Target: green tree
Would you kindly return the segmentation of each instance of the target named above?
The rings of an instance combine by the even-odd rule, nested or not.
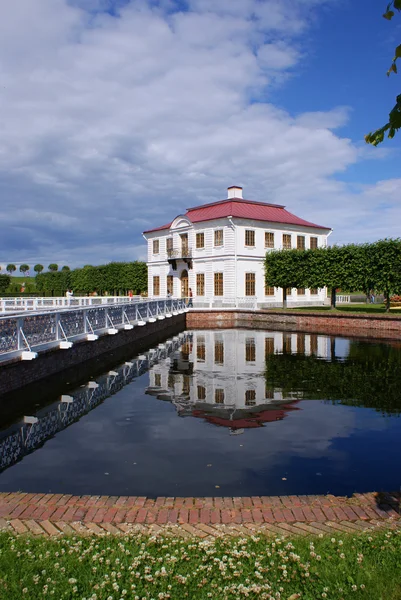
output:
[[[386,238],[369,245],[368,260],[368,265],[369,281],[372,282],[372,289],[383,291],[385,296],[386,311],[390,310],[390,298],[392,294],[399,294],[401,291],[401,239],[392,239]]]
[[[50,263],[52,264],[49,264],[48,269],[51,272],[57,272],[59,267],[58,268],[58,264],[54,263]]]
[[[282,288],[283,292],[283,308],[287,308],[287,288],[294,288],[303,287],[302,283],[304,278],[304,267],[301,256],[305,253],[296,249],[288,250],[283,249],[267,253],[265,261],[265,272],[266,284],[268,285]]]
[[[11,275],[12,273],[16,271],[16,265],[14,264],[8,264],[6,267],[6,271]]]
[[[44,266],[40,264],[36,264],[34,267],[34,271],[37,273],[41,273],[44,269]]]
[[[19,269],[21,273],[23,273],[25,276],[25,273],[29,272],[30,266],[27,264],[22,264]]]
[[[69,266],[66,265],[62,267],[61,270],[62,271],[69,271],[71,270]]]
[[[10,276],[5,274],[1,274],[0,277],[0,293],[2,293],[6,292],[9,286],[11,281],[11,277]]]
[[[388,137],[393,138],[395,134],[401,127],[401,93],[396,98],[396,103],[389,114],[389,120],[385,125],[373,132],[371,132],[365,136],[366,142],[376,146],[383,141],[385,133],[388,132]],[[392,0],[387,6],[386,11],[383,16],[387,20],[391,21],[395,14],[393,10],[401,11],[401,0]],[[392,73],[397,74],[397,61],[401,56],[401,43],[395,49],[393,60],[387,72],[388,77]]]

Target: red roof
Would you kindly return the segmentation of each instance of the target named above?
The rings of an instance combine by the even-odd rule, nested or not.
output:
[[[247,200],[240,198],[231,198],[228,199],[187,209],[185,216],[193,223],[207,221],[231,216],[236,218],[249,219],[266,222],[271,222],[315,228],[330,230],[330,228],[312,223],[298,217],[287,211],[284,206]],[[169,229],[172,223],[143,232],[148,233],[161,230]]]

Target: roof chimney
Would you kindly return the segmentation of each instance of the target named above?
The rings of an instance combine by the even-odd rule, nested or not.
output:
[[[241,200],[243,196],[242,195],[243,188],[239,186],[229,186],[227,192],[228,190],[228,194],[227,198],[229,199],[232,198],[241,198]]]

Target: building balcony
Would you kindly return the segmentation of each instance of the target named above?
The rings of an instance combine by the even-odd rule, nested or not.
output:
[[[173,248],[167,249],[167,258],[168,262],[172,265],[173,270],[177,270],[177,260],[183,260],[187,264],[189,269],[193,268],[192,267],[192,249],[186,246],[182,246],[181,248]]]

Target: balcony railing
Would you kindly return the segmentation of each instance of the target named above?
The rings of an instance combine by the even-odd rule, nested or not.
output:
[[[172,259],[174,260],[181,259],[185,259],[192,258],[192,249],[186,246],[182,246],[184,247],[178,248],[167,249],[167,255],[168,259]]]

